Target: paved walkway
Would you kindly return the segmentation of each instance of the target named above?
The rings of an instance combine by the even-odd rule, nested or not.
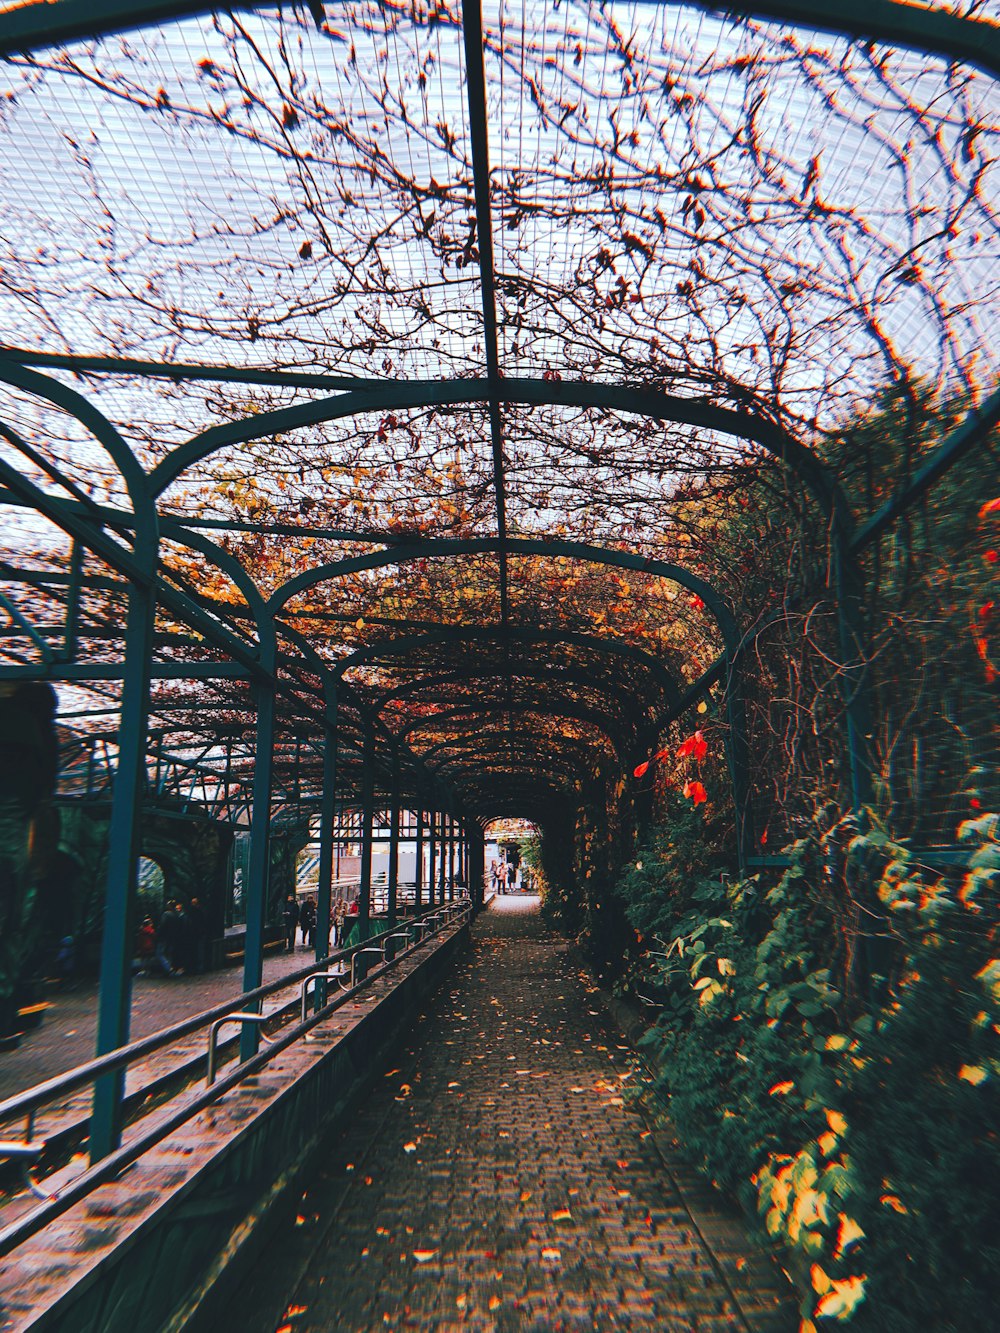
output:
[[[384,1329],[491,1333],[628,1330],[668,1333],[784,1333],[798,1326],[792,1306],[771,1265],[679,1157],[669,1135],[651,1132],[625,1100],[635,1058],[612,1026],[592,980],[559,938],[546,932],[532,899],[498,899],[474,924],[472,947],[421,1015],[409,1041],[303,1198],[295,1224],[273,1241],[228,1314],[229,1326],[251,1333],[367,1333]]]
[[[97,985],[87,982],[70,991],[52,992],[45,997],[51,1004],[40,1027],[25,1033],[17,1049],[0,1053],[0,1101],[93,1058],[95,1051],[97,1019]],[[242,993],[242,967],[237,967],[196,976],[167,978],[137,977],[133,984],[130,1040],[137,1040]],[[300,945],[293,952],[270,955],[264,961],[264,984],[308,965],[313,950]]]

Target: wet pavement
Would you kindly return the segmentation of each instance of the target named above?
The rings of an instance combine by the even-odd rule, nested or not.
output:
[[[627,1098],[637,1059],[616,1027],[590,975],[562,938],[547,931],[533,898],[499,898],[474,924],[472,946],[422,1012],[407,1042],[345,1134],[332,1145],[292,1224],[274,1238],[227,1313],[228,1326],[254,1333],[366,1333],[380,1329],[475,1330],[484,1333],[638,1330],[680,1333],[783,1333],[798,1326],[788,1287],[769,1259],[749,1241],[739,1219],[686,1163],[669,1131],[652,1130]]]

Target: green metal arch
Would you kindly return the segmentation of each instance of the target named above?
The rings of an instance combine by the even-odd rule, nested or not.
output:
[[[1000,33],[995,25],[938,9],[921,8],[891,0],[728,0],[724,7],[701,0],[688,0],[701,8],[833,31],[855,39],[875,39],[963,61],[1000,75]],[[62,0],[58,3],[30,4],[9,11],[0,18],[0,55],[12,55],[85,37],[92,37],[212,12],[214,6],[202,0],[113,0]],[[244,0],[243,9],[265,8],[262,1]],[[642,0],[660,6],[666,0]]]
[[[477,640],[506,643],[567,643],[586,648],[600,654],[612,655],[633,661],[660,679],[673,703],[679,700],[680,694],[676,681],[659,660],[643,650],[612,638],[604,638],[580,632],[523,628],[500,630],[449,626],[429,633],[381,639],[340,659],[335,668],[338,677],[358,666],[385,656],[393,656],[441,643],[458,643]],[[511,675],[517,676],[516,668],[511,667]]]
[[[735,653],[739,646],[739,629],[732,608],[710,583],[680,566],[629,552],[621,552],[576,541],[510,537],[503,540],[491,537],[471,539],[442,539],[421,541],[317,567],[288,581],[274,592],[269,604],[276,614],[293,597],[307,588],[342,575],[422,559],[498,553],[502,545],[510,555],[532,554],[555,558],[561,556],[591,563],[643,572],[675,582],[700,597],[716,620],[728,652]]]
[[[424,407],[468,405],[493,401],[507,405],[589,407],[710,429],[758,444],[790,466],[810,489],[825,512],[834,515],[846,532],[850,527],[850,511],[840,487],[812,451],[776,423],[764,417],[666,393],[643,386],[613,385],[527,378],[498,380],[471,379],[382,384],[369,391],[353,391],[225,423],[205,430],[173,450],[149,475],[153,494],[162,494],[188,467],[220,449],[278,433],[366,413]]]

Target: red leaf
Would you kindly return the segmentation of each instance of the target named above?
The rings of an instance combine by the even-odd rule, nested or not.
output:
[[[634,770],[634,777],[637,779],[642,778],[648,770],[651,762],[647,761],[638,765]]]
[[[688,781],[683,788],[683,795],[691,799],[695,805],[707,801],[707,794],[703,784],[699,781]]]
[[[1000,513],[1000,497],[997,497],[983,505],[979,512],[979,517],[984,518],[991,514]]]
[[[678,757],[685,757],[689,756],[700,762],[706,756],[708,747],[701,731],[697,730],[694,734],[686,739],[679,747],[677,753]]]
[[[991,549],[986,551],[984,558],[988,564],[995,564],[1000,557],[995,549]]]
[[[705,603],[697,594],[693,594],[688,600],[691,607],[696,610],[700,610],[704,609]]]

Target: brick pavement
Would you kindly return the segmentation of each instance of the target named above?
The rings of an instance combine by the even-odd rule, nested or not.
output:
[[[52,992],[45,998],[52,1004],[40,1026],[26,1033],[17,1049],[0,1053],[0,1100],[94,1058],[97,1020],[97,984],[86,983],[69,990]],[[237,967],[195,976],[166,978],[137,977],[133,984],[130,1040],[136,1040],[242,993],[242,968]],[[308,964],[312,950],[300,945],[293,952],[269,955],[264,961],[264,984]]]
[[[479,1333],[646,1330],[668,1333],[782,1333],[798,1326],[785,1287],[767,1257],[752,1248],[738,1223],[680,1160],[668,1134],[653,1133],[624,1099],[635,1058],[616,1031],[592,981],[562,940],[547,931],[528,899],[498,899],[474,926],[472,948],[420,1016],[410,1039],[304,1195],[295,1222],[273,1241],[228,1313],[228,1326],[252,1333],[369,1333],[372,1329],[475,1330]]]

